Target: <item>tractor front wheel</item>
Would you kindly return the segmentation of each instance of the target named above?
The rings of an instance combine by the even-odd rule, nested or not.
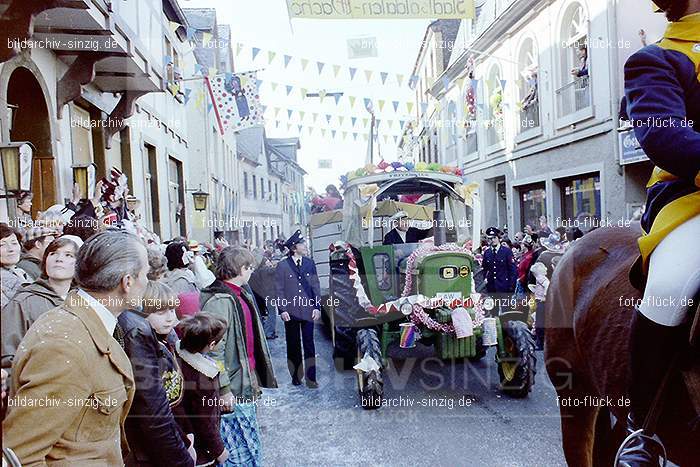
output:
[[[374,359],[381,368],[366,373],[357,369],[358,385],[358,390],[361,400],[361,405],[364,410],[372,410],[381,407],[383,395],[383,381],[381,372],[382,362],[381,344],[375,329],[362,329],[357,331],[356,343],[357,345],[357,363],[366,355]]]
[[[524,322],[513,320],[503,324],[503,334],[505,354],[498,357],[498,369],[502,391],[512,397],[521,398],[527,397],[534,383],[536,370],[536,362],[534,337]]]

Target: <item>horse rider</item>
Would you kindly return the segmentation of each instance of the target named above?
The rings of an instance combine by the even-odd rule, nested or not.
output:
[[[645,421],[673,356],[684,339],[682,326],[689,315],[688,300],[692,300],[700,288],[700,249],[685,245],[695,245],[700,235],[700,96],[700,0],[655,0],[656,5],[670,21],[661,40],[634,53],[627,61],[624,68],[627,111],[638,141],[648,157],[655,165],[647,186],[646,210],[641,220],[643,235],[638,241],[641,257],[633,269],[631,277],[635,278],[635,270],[646,276],[643,300],[633,315],[631,327],[631,346],[630,377],[628,390],[631,403],[628,421],[628,437],[618,451],[617,466],[641,466],[658,465],[660,442]]]

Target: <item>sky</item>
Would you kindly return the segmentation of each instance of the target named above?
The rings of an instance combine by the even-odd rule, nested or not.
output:
[[[397,157],[393,135],[400,136],[399,120],[411,119],[405,102],[414,101],[414,92],[409,88],[408,83],[428,21],[421,19],[393,20],[335,20],[289,19],[285,0],[180,0],[181,8],[216,8],[219,24],[230,24],[232,34],[235,71],[262,70],[257,74],[262,83],[260,90],[262,104],[267,106],[266,131],[268,137],[300,137],[299,163],[308,173],[304,182],[321,193],[329,183],[339,184],[339,175],[365,165],[368,144],[359,134],[355,142],[351,132],[368,132],[368,128],[362,128],[362,118],[370,118],[364,107],[364,98],[372,98],[377,116],[380,120],[379,147],[375,146],[374,163],[379,162],[377,151],[389,162]],[[377,58],[349,59],[347,40],[361,37],[376,38]],[[321,104],[319,97],[301,98],[301,87],[312,93],[322,90],[345,93],[337,106],[333,98],[327,96]],[[299,133],[299,110],[304,111],[303,125],[315,128],[310,135],[307,127]],[[319,168],[319,160],[331,160],[332,168]],[[348,67],[359,68],[354,78],[350,79]],[[294,57],[288,66],[284,66],[284,54]],[[383,86],[380,71],[390,73]],[[252,60],[252,46],[262,50]],[[301,57],[310,60],[302,72]],[[397,84],[396,73],[404,76],[402,85]],[[377,105],[380,99],[387,101],[380,112]],[[364,70],[373,70],[369,84]],[[392,101],[400,101],[398,112],[394,111]],[[348,96],[357,96],[352,109]],[[333,65],[342,66],[336,78]],[[320,76],[317,62],[325,63]],[[295,86],[288,97],[286,85]],[[275,119],[273,110],[276,106],[281,109]],[[328,128],[324,137],[317,127]],[[287,108],[296,111],[289,120]],[[332,137],[330,128],[337,129],[336,138]],[[327,122],[326,114],[332,115],[330,126]],[[276,54],[268,64],[270,51]],[[313,113],[320,114],[314,125]],[[353,129],[351,117],[358,118]],[[386,125],[388,120],[395,120],[390,128]],[[343,139],[342,131],[348,131],[347,139]],[[337,116],[344,116],[342,126]],[[273,91],[273,82],[279,83]],[[275,120],[282,122],[276,128]],[[390,136],[385,143],[384,134]]]

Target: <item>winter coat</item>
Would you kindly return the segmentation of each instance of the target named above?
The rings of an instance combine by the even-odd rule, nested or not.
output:
[[[3,309],[9,302],[21,287],[23,284],[32,282],[31,277],[22,269],[15,266],[9,268],[3,267],[0,268],[0,287],[1,291],[0,304],[0,309]]]
[[[261,266],[254,271],[249,281],[250,288],[254,294],[258,309],[262,315],[266,316],[268,312],[267,308],[272,304],[271,300],[276,297],[276,289],[275,285],[276,275],[276,271],[274,267],[270,265],[264,265],[266,266]]]
[[[53,290],[46,279],[40,278],[36,282],[27,284],[20,289],[2,311],[0,317],[2,332],[1,346],[2,356],[14,356],[21,341],[30,327],[41,315],[63,303],[64,299]],[[12,364],[12,357],[3,357],[2,368],[9,368]]]
[[[23,269],[32,280],[36,280],[42,275],[41,264],[41,260],[28,253],[22,253],[19,261],[16,266]]]
[[[180,401],[182,390],[182,379],[174,358],[159,340],[154,330],[141,312],[133,310],[126,310],[119,316],[118,321],[124,333],[124,349],[129,358],[134,372],[135,390],[134,399],[125,425],[126,435],[132,452],[126,462],[127,466],[193,466],[194,462],[187,451],[188,443],[173,415],[169,398],[164,385],[163,375],[167,372],[175,372],[176,393],[175,403]]]
[[[163,283],[169,286],[178,295],[181,293],[195,292],[199,291],[194,273],[190,270],[186,268],[176,268],[178,269],[169,270],[164,273],[160,280]]]
[[[183,385],[184,389],[182,403],[173,409],[177,420],[184,432],[194,434],[194,445],[197,456],[197,464],[201,465],[210,463],[220,456],[226,448],[221,438],[220,424],[219,385],[219,370],[215,361],[199,353],[191,353],[178,346],[176,351],[179,365],[182,371],[184,381]]]
[[[256,399],[262,392],[260,387],[271,388],[277,387],[267,341],[260,317],[256,310],[254,300],[246,288],[242,288],[242,296],[248,305],[253,323],[256,369],[252,372],[248,361],[244,328],[244,320],[243,311],[238,299],[227,285],[217,280],[208,287],[201,291],[201,297],[202,313],[206,313],[226,321],[228,326],[218,350],[213,351],[210,356],[226,370],[220,373],[219,379],[222,395],[230,392],[242,402]]]
[[[76,292],[70,292],[62,305],[43,314],[27,332],[14,359],[11,394],[18,402],[10,407],[3,425],[3,446],[11,448],[25,467],[41,465],[66,466],[78,465],[89,467],[123,465],[123,454],[129,451],[122,428],[133,398],[134,382],[131,364],[124,351],[108,331],[95,310]],[[43,401],[44,407],[38,408],[18,401]]]

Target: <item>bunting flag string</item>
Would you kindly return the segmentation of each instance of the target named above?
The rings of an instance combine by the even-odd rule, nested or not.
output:
[[[347,140],[351,136],[356,141],[358,136],[362,136],[365,141],[368,139],[369,129],[365,130],[364,132],[356,131],[351,132],[340,128],[331,128],[309,125],[301,123],[285,122],[278,120],[274,120],[274,127],[279,128],[283,125],[287,126],[287,131],[290,131],[295,126],[300,134],[305,130],[311,136],[314,132],[318,132],[325,138],[330,131],[330,136],[334,139],[341,135],[343,140]],[[383,138],[386,144],[391,137],[396,143],[401,136],[402,135],[388,134],[380,131],[379,134],[375,134],[375,140],[379,137]]]

